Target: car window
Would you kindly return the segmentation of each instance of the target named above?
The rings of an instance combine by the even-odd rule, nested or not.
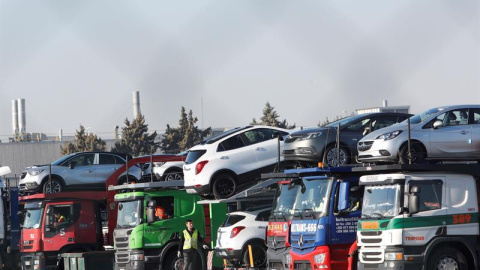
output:
[[[245,219],[245,216],[241,215],[236,215],[232,214],[234,215],[228,215],[224,222],[223,221],[222,227],[228,227],[233,225],[239,222],[244,219]]]
[[[231,150],[240,148],[245,146],[245,144],[239,135],[234,135],[236,136],[231,137],[220,143],[217,150],[218,152]]]
[[[95,154],[94,153],[91,153],[87,154],[80,154],[74,157],[67,162],[67,165],[69,165],[73,163],[75,163],[75,166],[84,166],[93,165],[94,163]]]
[[[425,127],[427,128],[431,128],[436,121],[440,121],[442,122],[442,126],[448,126],[467,125],[468,123],[468,109],[458,109],[454,110],[451,110],[443,113],[439,115],[430,121]]]
[[[202,155],[206,153],[206,150],[193,150],[188,152],[185,162],[185,164],[191,164],[198,160]]]
[[[99,157],[99,163],[100,165],[111,164],[118,164],[116,158],[115,160],[115,156],[108,154],[100,154]]]
[[[263,211],[259,213],[255,219],[257,221],[268,221],[269,219],[269,218],[271,211],[269,210],[265,210],[267,211]]]
[[[363,131],[365,127],[369,126],[372,119],[373,118],[365,118],[367,119],[360,120],[351,124],[345,128],[345,130],[355,132],[359,131]]]
[[[377,130],[386,127],[390,126],[398,122],[398,116],[395,116],[392,115],[388,116],[378,116],[376,120],[373,122],[372,123],[372,130]]]
[[[471,112],[473,115],[473,123],[476,124],[480,124],[480,108],[476,109],[472,109]]]
[[[125,164],[126,162],[124,159],[118,156],[114,156],[116,164]]]
[[[273,131],[270,129],[262,128],[260,129],[255,129],[247,131],[243,133],[245,137],[247,144],[252,145],[250,144],[255,144],[261,142],[273,139]]]

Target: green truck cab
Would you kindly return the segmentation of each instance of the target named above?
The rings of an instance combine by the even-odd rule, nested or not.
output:
[[[198,204],[200,197],[195,194],[188,194],[183,188],[183,181],[168,181],[126,185],[110,187],[112,189],[128,189],[128,192],[119,193],[115,195],[115,201],[118,205],[117,225],[114,231],[115,263],[115,269],[121,270],[140,269],[176,269],[175,265],[179,262],[177,254],[181,234],[185,227],[186,220],[191,219],[195,227],[209,244],[211,248],[215,242],[217,230],[226,216],[227,210],[226,204],[219,203],[213,204]],[[207,269],[207,252],[200,250],[196,262],[195,269]],[[158,206],[162,207],[166,215],[162,219],[155,216],[155,211]],[[222,267],[221,259],[213,258],[213,266]]]

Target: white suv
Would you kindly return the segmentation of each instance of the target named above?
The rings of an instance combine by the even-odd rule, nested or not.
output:
[[[237,192],[238,186],[246,184],[254,184],[256,180],[260,178],[261,173],[272,172],[277,164],[279,157],[279,151],[283,144],[277,137],[280,136],[283,138],[289,134],[288,130],[280,128],[267,126],[249,126],[245,127],[232,129],[212,137],[193,147],[189,151],[183,169],[185,184],[188,193],[197,193],[204,197],[208,197],[212,194],[219,199],[227,198],[233,195]]]
[[[248,211],[241,211],[229,213],[225,221],[219,228],[217,234],[217,241],[215,250],[217,255],[221,258],[226,259],[232,264],[239,267],[244,266],[250,266],[248,250],[248,245],[251,245],[253,263],[255,268],[260,268],[265,266],[266,260],[266,252],[267,248],[265,242],[266,229],[268,225],[268,221],[271,211],[271,207]]]

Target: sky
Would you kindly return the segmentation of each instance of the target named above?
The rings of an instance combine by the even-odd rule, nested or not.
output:
[[[314,126],[328,118],[349,114],[357,109],[381,106],[384,99],[391,106],[411,105],[411,113],[418,113],[429,108],[443,105],[480,103],[480,1],[476,0],[380,0],[376,1],[338,0],[287,1],[283,0],[196,0],[186,1],[138,0],[70,0],[0,0],[0,140],[5,142],[12,133],[12,100],[22,98],[26,100],[27,132],[41,132],[54,137],[62,129],[64,136],[73,135],[81,124],[104,139],[112,138],[115,126],[124,126],[124,120],[133,118],[132,91],[139,91],[141,111],[151,131],[163,133],[167,125],[178,127],[181,106],[192,111],[200,128],[221,128],[248,125],[253,118],[260,119],[265,104],[269,102],[279,115],[279,119],[298,126]]]

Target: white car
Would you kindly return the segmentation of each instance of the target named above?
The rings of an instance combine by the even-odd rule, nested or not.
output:
[[[184,160],[167,161],[163,162],[154,162],[153,171],[154,181],[166,181],[183,180],[183,167],[184,161],[188,152],[189,151],[185,151],[174,155],[180,157]],[[151,172],[150,163],[146,163],[143,167],[144,173],[143,177],[145,181],[149,181],[151,178]]]
[[[411,142],[410,146],[411,160],[412,164],[420,164],[424,162],[428,159],[435,160],[480,160],[480,105],[456,105],[433,108],[410,118],[411,125],[410,130]],[[369,133],[358,142],[357,147],[359,154],[358,161],[365,162],[391,162],[408,163],[408,126],[407,121]]]
[[[248,250],[248,245],[251,245],[253,263],[255,268],[260,268],[265,266],[266,260],[266,254],[267,248],[265,244],[266,229],[268,225],[268,221],[271,211],[271,207],[248,211],[240,211],[229,213],[225,221],[219,228],[217,234],[217,240],[215,250],[216,254],[221,258],[226,259],[232,264],[237,267],[250,265]]]
[[[193,147],[189,151],[183,167],[185,186],[188,193],[197,193],[204,197],[208,197],[212,194],[218,199],[228,198],[236,193],[239,186],[246,184],[254,184],[256,180],[259,180],[261,173],[272,172],[281,158],[280,153],[283,142],[278,136],[285,137],[289,134],[288,130],[280,128],[267,126],[247,126],[245,127],[232,129],[212,137]]]

